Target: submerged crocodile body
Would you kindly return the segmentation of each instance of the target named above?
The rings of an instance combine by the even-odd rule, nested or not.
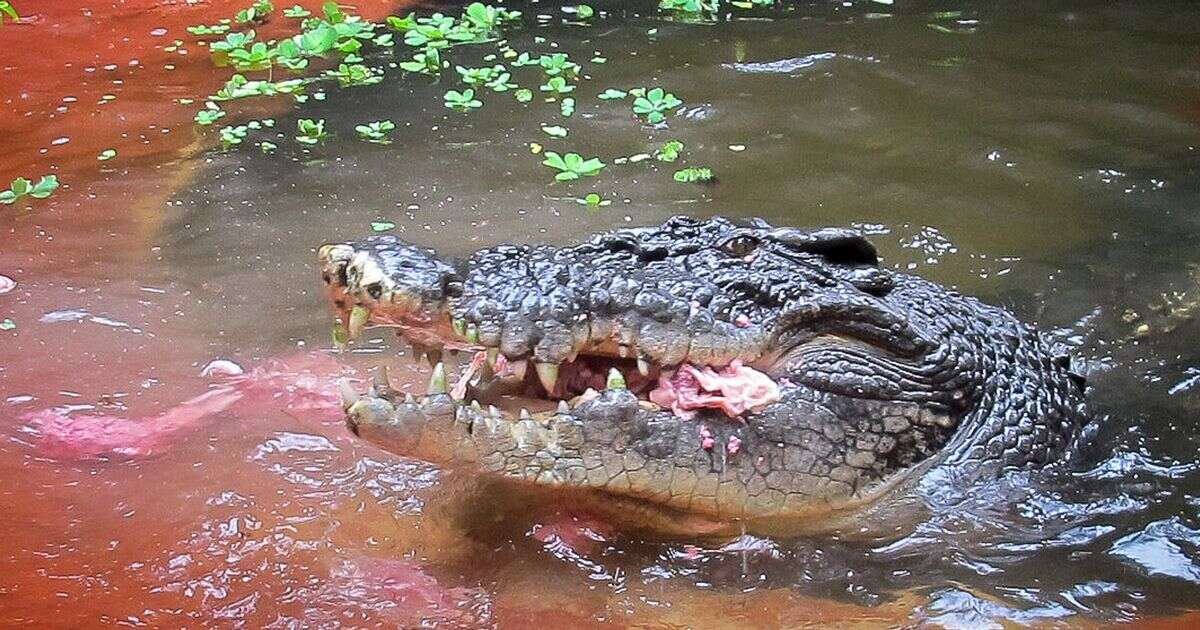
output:
[[[933,467],[952,469],[957,477],[974,478],[1059,461],[1085,418],[1082,380],[1040,334],[1007,312],[922,279],[881,268],[873,245],[854,230],[775,228],[765,222],[675,217],[660,226],[612,231],[570,247],[505,245],[481,250],[464,260],[450,261],[390,236],[323,246],[319,254],[325,283],[336,310],[353,333],[368,325],[394,326],[417,350],[439,360],[443,350],[467,351],[475,356],[452,388],[439,362],[427,397],[405,396],[381,381],[364,396],[347,391],[348,424],[358,435],[392,451],[467,470],[518,489],[596,510],[633,527],[675,534],[804,528],[866,505]]]

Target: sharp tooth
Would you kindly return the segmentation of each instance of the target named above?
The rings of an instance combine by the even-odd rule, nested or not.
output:
[[[415,404],[416,400],[414,396],[410,393],[405,392],[404,397],[404,402],[407,404]]]
[[[513,377],[517,380],[524,380],[527,369],[528,361],[524,360],[512,361],[508,363]]]
[[[639,373],[643,376],[648,376],[650,372],[650,364],[645,358],[639,357],[637,361],[637,366]]]
[[[368,321],[370,316],[370,311],[361,305],[356,305],[352,310],[349,318],[348,329],[348,335],[350,339],[356,339],[360,336]]]
[[[618,355],[623,358],[628,357],[630,350],[627,345],[622,344],[618,346]]]
[[[351,406],[358,402],[359,396],[347,379],[343,378],[338,380],[338,385],[342,400],[342,405],[344,410],[348,411]]]
[[[560,400],[557,409],[557,413],[564,415],[569,414],[570,410],[569,404],[564,400]]]
[[[554,363],[541,363],[535,362],[535,367],[539,380],[548,394],[553,393],[558,379],[560,369],[558,364]]]
[[[467,324],[465,336],[468,343],[476,344],[479,343],[479,332],[477,326],[474,324]]]
[[[497,359],[499,355],[499,347],[489,347],[486,351],[486,360],[489,366],[495,367]]]
[[[488,410],[489,415],[494,418],[501,418],[501,412],[497,407],[493,405],[489,405]]]
[[[619,389],[623,390],[628,388],[627,387],[626,381],[620,370],[614,367],[610,369],[607,379],[606,385],[606,389],[614,390]]]
[[[475,410],[479,412],[483,411],[481,404],[478,400],[471,400],[470,406]]]
[[[457,318],[453,318],[451,324],[452,322],[452,328],[455,334],[461,337],[465,337],[467,329],[467,325],[465,320]]]
[[[524,408],[521,408],[519,416],[520,420],[524,420],[533,419],[528,409]]]
[[[446,394],[448,391],[445,368],[443,363],[437,363],[434,367],[429,383],[428,390],[428,394]]]

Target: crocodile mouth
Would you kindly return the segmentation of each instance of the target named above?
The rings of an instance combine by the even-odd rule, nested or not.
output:
[[[607,335],[592,335],[587,317],[578,317],[577,328],[588,332],[548,354],[557,356],[559,360],[538,360],[532,352],[516,355],[501,351],[502,343],[486,343],[487,334],[477,325],[455,317],[443,302],[433,301],[397,286],[368,253],[343,245],[326,245],[319,252],[323,279],[339,324],[351,339],[359,337],[366,328],[392,328],[410,347],[409,356],[419,362],[425,359],[433,369],[430,388],[443,388],[456,400],[491,405],[502,413],[514,416],[551,410],[565,402],[571,407],[596,397],[600,391],[618,386],[636,395],[646,409],[669,411],[689,420],[701,409],[719,409],[730,417],[742,417],[779,400],[780,382],[771,375],[771,357],[739,357],[695,363],[683,360],[667,365],[652,352],[612,330]]]

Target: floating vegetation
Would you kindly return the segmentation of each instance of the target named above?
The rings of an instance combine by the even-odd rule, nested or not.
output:
[[[501,31],[522,19],[520,12],[475,1],[456,15],[437,12],[427,15],[389,16],[379,23],[367,21],[330,1],[316,14],[296,4],[281,11],[298,29],[282,39],[261,40],[254,27],[265,24],[275,8],[270,1],[260,0],[217,24],[192,26],[187,30],[209,48],[215,65],[233,69],[233,73],[221,88],[203,100],[194,120],[199,127],[213,126],[228,115],[220,104],[248,98],[290,96],[298,103],[326,98],[324,89],[314,89],[315,82],[345,88],[374,85],[383,81],[389,68],[411,75],[453,79],[457,83],[441,93],[444,107],[464,114],[483,107],[486,93],[511,93],[516,104],[527,105],[532,113],[539,103],[557,103],[560,116],[571,118],[579,105],[576,98],[581,82],[589,79],[582,64],[565,51],[539,52],[516,50]],[[669,117],[680,110],[684,101],[661,85],[625,89],[610,86],[594,96],[596,104],[629,99],[626,111],[636,120],[663,129]],[[600,157],[585,158],[578,152],[543,151],[538,142],[528,142],[533,155],[541,155],[542,164],[555,171],[555,181],[566,182],[600,175],[607,165]],[[676,139],[644,152],[611,158],[613,164],[671,163],[683,160],[684,144]],[[254,121],[231,123],[215,130],[222,150],[231,150],[246,144],[252,134],[268,126]],[[719,0],[662,0],[659,7],[671,17],[687,14],[710,17],[722,8]],[[294,141],[311,149],[329,138],[325,119],[299,118]],[[355,134],[364,142],[389,145],[397,124],[391,120],[378,120],[354,125]],[[564,23],[587,28],[599,13],[589,5],[563,6]],[[695,166],[675,171],[672,178],[682,182],[712,182],[712,170]],[[493,46],[482,55],[483,64],[464,64],[453,51],[459,46]],[[542,122],[533,126],[532,134],[539,129],[553,141],[566,138],[571,132],[563,125]],[[774,0],[752,0],[727,3],[738,9],[771,6]],[[593,193],[575,200],[592,208],[612,203]],[[274,154],[280,147],[272,140],[261,139],[253,144],[264,154]],[[398,46],[409,49],[388,64],[379,62]],[[598,66],[608,61],[600,51],[593,52],[587,62]],[[533,44],[555,48],[558,44],[534,35]],[[314,63],[320,70],[308,71]]]
[[[13,180],[7,190],[0,190],[0,204],[11,205],[25,197],[36,199],[44,199],[52,195],[59,185],[56,175],[47,175],[41,177],[36,184],[23,177],[19,177]]]

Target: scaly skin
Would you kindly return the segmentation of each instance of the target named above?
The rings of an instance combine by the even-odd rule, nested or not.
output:
[[[676,217],[657,227],[609,231],[575,247],[503,246],[485,249],[462,261],[442,261],[433,252],[387,237],[321,247],[320,260],[332,302],[354,333],[366,325],[390,325],[422,350],[439,356],[442,348],[486,351],[498,375],[485,367],[481,384],[465,388],[465,401],[452,398],[440,373],[426,398],[404,400],[382,382],[365,397],[349,396],[348,424],[357,434],[389,450],[511,481],[517,486],[614,516],[625,525],[672,534],[810,528],[884,495],[886,490],[933,466],[952,467],[959,477],[994,476],[1007,469],[1054,463],[1085,419],[1081,379],[1070,373],[1070,360],[1009,313],[912,276],[881,269],[871,244],[853,230],[774,228],[764,222]],[[681,363],[720,368],[736,360],[764,373],[778,384],[779,399],[734,419],[710,408],[687,420],[644,399],[656,376],[672,374]],[[483,409],[505,388],[561,401],[553,412],[515,414]],[[605,384],[583,367],[612,375],[601,394],[583,388]]]

